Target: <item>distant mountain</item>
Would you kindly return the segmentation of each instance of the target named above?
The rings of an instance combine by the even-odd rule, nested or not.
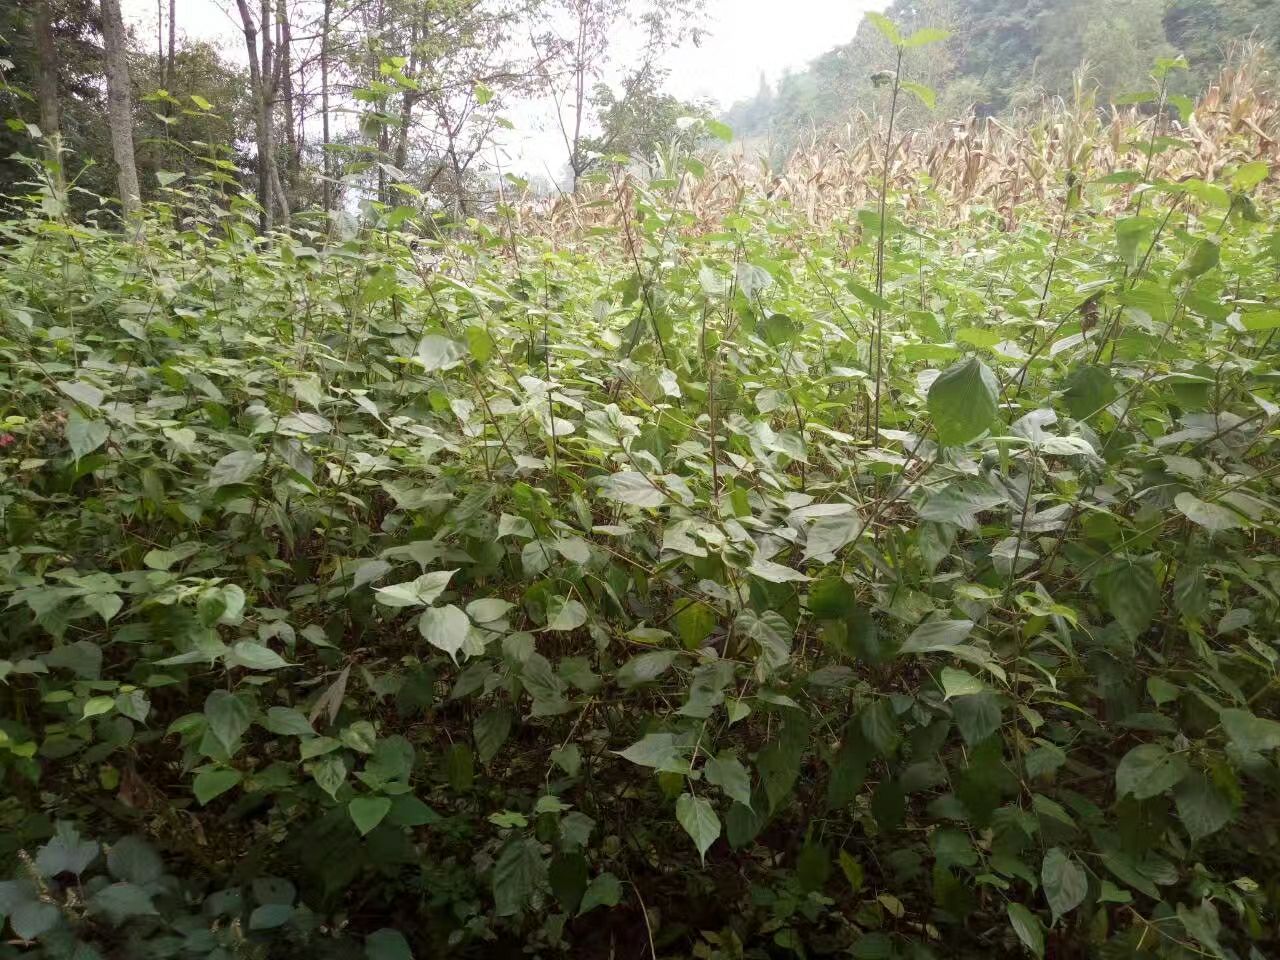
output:
[[[953,31],[947,42],[907,52],[903,74],[934,89],[938,98],[933,111],[911,97],[900,116],[906,126],[969,113],[1002,113],[1039,102],[1044,96],[1071,93],[1074,73],[1087,62],[1087,82],[1105,97],[1150,88],[1149,72],[1156,58],[1185,56],[1190,70],[1173,74],[1174,92],[1198,91],[1217,71],[1233,42],[1252,37],[1272,51],[1280,51],[1280,0],[894,0],[885,13],[907,32],[926,26],[941,26]],[[871,74],[894,66],[892,49],[870,22],[864,22],[851,42],[825,52],[802,71],[783,75],[774,89],[763,80],[755,97],[734,104],[724,116],[739,138],[782,153],[813,132],[837,123],[859,110],[871,111],[882,98],[870,81]]]

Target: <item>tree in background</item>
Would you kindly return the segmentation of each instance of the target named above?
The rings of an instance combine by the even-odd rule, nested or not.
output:
[[[128,64],[126,35],[118,0],[101,0],[101,22],[104,45],[104,57],[107,91],[107,105],[114,159],[116,163],[121,207],[126,220],[135,217],[141,212],[141,197],[134,153],[131,81]]]
[[[634,66],[622,78],[623,91],[640,87],[655,69],[662,54],[688,40],[698,44],[701,34],[700,18],[705,5],[704,0],[670,0],[642,5],[626,0],[555,0],[550,9],[549,28],[537,42],[546,59],[541,73],[544,85],[553,102],[565,149],[573,190],[593,160],[587,141],[597,106],[592,97],[608,66],[617,39],[629,31],[639,31],[641,44]]]
[[[707,104],[685,102],[662,90],[666,72],[651,66],[648,70],[633,74],[620,96],[606,83],[597,84],[589,100],[597,116],[600,129],[600,135],[582,138],[583,153],[589,168],[593,158],[611,154],[623,155],[645,161],[651,158],[656,148],[671,141],[678,131],[682,117],[711,117]]]

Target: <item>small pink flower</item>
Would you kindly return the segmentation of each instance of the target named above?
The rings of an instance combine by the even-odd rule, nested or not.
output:
[[[6,434],[0,434],[0,449],[6,448],[12,445],[16,442],[16,438],[11,434],[4,433]]]

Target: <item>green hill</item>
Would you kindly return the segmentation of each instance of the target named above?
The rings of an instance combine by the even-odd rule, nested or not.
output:
[[[1045,96],[1071,93],[1075,73],[1085,65],[1085,83],[1106,97],[1150,86],[1147,75],[1155,58],[1185,56],[1190,69],[1175,82],[1186,89],[1199,89],[1221,66],[1234,43],[1250,37],[1275,50],[1280,39],[1280,5],[1271,0],[894,0],[885,14],[908,30],[926,26],[945,26],[952,34],[946,44],[913,54],[905,65],[908,73],[937,91],[935,110],[913,102],[903,116],[907,124],[965,115],[971,110],[999,114],[1037,102]],[[879,96],[869,78],[875,72],[892,66],[892,48],[869,22],[864,22],[851,42],[833,48],[811,62],[805,70],[784,75],[774,88],[763,81],[756,97],[734,104],[724,117],[740,138],[766,142],[783,151],[814,131],[839,122],[854,112],[874,110]]]

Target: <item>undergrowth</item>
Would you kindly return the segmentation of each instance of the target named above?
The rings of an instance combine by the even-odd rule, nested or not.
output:
[[[708,162],[675,146],[649,183],[616,173],[574,232],[516,209],[433,240],[409,208],[380,208],[262,239],[253,206],[216,173],[179,181],[125,232],[65,218],[56,195],[39,188],[0,225],[0,520],[0,735],[6,943],[0,957],[613,957],[1254,957],[1275,955],[1280,894],[1276,431],[1280,233],[1266,184],[1274,141],[1215,113],[1213,169],[1165,177],[1165,163],[1200,162],[1189,129],[1152,119],[1124,150],[1094,125],[1013,205],[973,191],[959,209],[926,168],[871,146],[891,176],[882,204],[823,210],[741,188],[708,217],[691,203]]]

